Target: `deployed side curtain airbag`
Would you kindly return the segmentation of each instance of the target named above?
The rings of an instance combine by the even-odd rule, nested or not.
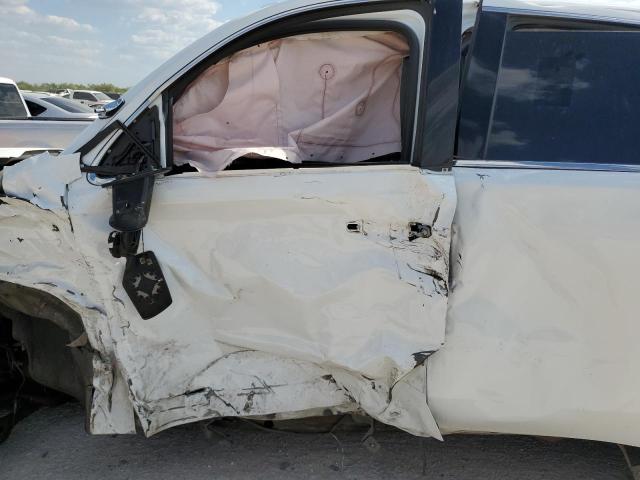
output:
[[[291,162],[316,161],[348,163],[361,161],[401,151],[400,114],[400,83],[402,63],[409,51],[406,41],[399,35],[389,32],[335,32],[291,37],[257,45],[239,52],[210,67],[192,83],[174,105],[174,163],[180,164],[190,163],[201,172],[212,173],[225,168],[235,159],[250,154],[277,158]]]

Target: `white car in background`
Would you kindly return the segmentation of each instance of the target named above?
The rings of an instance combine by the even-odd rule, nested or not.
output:
[[[0,78],[0,168],[41,152],[60,152],[83,130],[87,127],[94,118],[67,117],[59,118],[32,115],[25,99],[13,80],[6,78]],[[86,108],[81,105],[59,97],[54,97],[60,100],[70,102],[79,108]],[[49,93],[39,92],[33,94],[42,97],[49,97]]]
[[[27,92],[23,91],[22,95],[32,116],[40,118],[73,119],[95,119],[99,117],[96,112],[91,108],[78,102],[59,96],[43,92]]]
[[[83,90],[73,90],[69,89],[59,95],[62,97],[70,99],[93,108],[104,105],[113,101],[113,99],[104,93],[99,91]]]

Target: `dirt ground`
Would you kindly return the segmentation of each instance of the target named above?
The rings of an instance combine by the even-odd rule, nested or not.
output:
[[[9,439],[0,446],[0,478],[16,480],[29,479],[180,479],[322,479],[428,479],[483,480],[487,479],[524,480],[586,480],[631,479],[618,446],[593,442],[566,440],[554,442],[525,437],[455,435],[449,437],[443,442],[420,439],[391,428],[380,428],[375,434],[378,450],[367,448],[361,441],[367,429],[344,422],[331,433],[298,433],[266,431],[241,421],[225,422],[207,429],[201,424],[174,428],[147,439],[142,436],[90,436],[84,432],[82,411],[78,405],[69,404],[40,410],[18,424]]]

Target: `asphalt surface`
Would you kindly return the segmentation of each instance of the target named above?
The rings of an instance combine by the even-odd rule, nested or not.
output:
[[[118,436],[89,436],[83,430],[83,414],[79,406],[71,404],[37,411],[17,425],[9,439],[0,446],[0,479],[136,479],[262,479],[440,479],[471,480],[499,479],[528,480],[586,480],[631,479],[618,446],[603,443],[568,440],[555,441],[526,437],[456,435],[447,437],[444,443],[417,438],[394,429],[381,427],[374,433],[379,449],[365,447],[361,440],[367,428],[345,420],[331,433],[299,433],[262,430],[252,424],[241,421],[222,422],[207,428],[202,424],[177,427],[147,439],[140,435]]]

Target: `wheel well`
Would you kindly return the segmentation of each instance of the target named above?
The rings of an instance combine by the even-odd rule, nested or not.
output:
[[[20,385],[30,382],[70,396],[85,404],[88,390],[91,386],[93,375],[92,361],[94,352],[87,342],[75,342],[73,347],[69,344],[84,336],[85,332],[80,315],[58,298],[44,291],[0,280],[0,343],[6,353],[0,361],[0,384],[9,383],[15,386],[17,376]]]

